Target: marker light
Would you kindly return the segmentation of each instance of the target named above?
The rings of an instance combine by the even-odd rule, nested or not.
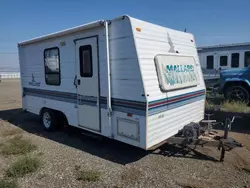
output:
[[[137,28],[135,29],[139,32],[141,32],[141,28]]]
[[[129,117],[132,117],[134,115],[131,113],[127,113],[128,118]]]

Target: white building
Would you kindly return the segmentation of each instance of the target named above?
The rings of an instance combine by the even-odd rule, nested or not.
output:
[[[3,79],[19,79],[20,77],[20,72],[0,72],[0,80]]]
[[[206,79],[207,77],[205,76],[211,75],[212,76],[219,75],[219,69],[240,68],[247,67],[250,63],[250,42],[246,43],[240,43],[232,44],[218,45],[199,47],[197,48],[200,61],[203,72]]]

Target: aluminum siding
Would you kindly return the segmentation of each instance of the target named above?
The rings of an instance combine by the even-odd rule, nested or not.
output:
[[[165,99],[202,90],[205,88],[198,57],[194,38],[192,34],[177,31],[139,20],[132,18],[131,19],[138,55],[141,71],[148,103],[151,103],[158,100]],[[187,124],[191,122],[198,122],[203,119],[204,113],[204,99],[205,95],[202,97],[188,100],[188,102],[180,101],[179,105],[167,105],[165,110],[158,113],[150,114],[150,108],[148,108],[147,121],[147,149],[174,135]],[[198,67],[200,84],[196,87],[192,87],[169,92],[162,92],[159,86],[159,84],[154,59],[157,54],[167,54],[171,48],[170,42],[173,44],[174,50],[172,53],[176,53],[194,56]],[[140,32],[135,28],[141,28]]]

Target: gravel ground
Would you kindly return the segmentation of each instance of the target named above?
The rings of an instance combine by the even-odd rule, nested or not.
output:
[[[196,152],[191,152],[183,156],[182,154],[186,152],[175,146],[163,146],[152,152],[146,152],[142,150],[116,141],[103,138],[91,138],[80,134],[78,130],[70,128],[53,133],[44,132],[36,116],[21,111],[21,98],[20,85],[19,81],[5,81],[0,84],[0,144],[7,141],[12,136],[6,137],[1,136],[1,132],[14,128],[24,130],[20,133],[24,137],[31,140],[33,144],[37,145],[39,148],[28,155],[35,156],[41,159],[42,165],[37,172],[25,176],[17,180],[20,188],[58,188],[103,187],[110,187],[114,188],[127,187],[169,187],[184,188],[191,187],[195,188],[202,187],[250,187],[250,174],[241,169],[250,164],[250,134],[232,133],[230,134],[246,145],[246,147],[236,149],[226,154],[225,160],[223,163],[216,161],[219,157],[219,152],[214,148],[197,148]],[[91,170],[100,173],[100,179],[94,182],[82,181],[77,180],[76,173],[78,168],[88,171]],[[4,178],[4,171],[13,161],[17,160],[20,156],[2,156],[0,153],[0,178]],[[177,152],[173,156],[169,157],[170,152]]]

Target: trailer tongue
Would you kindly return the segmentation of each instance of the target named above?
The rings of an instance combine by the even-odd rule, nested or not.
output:
[[[214,120],[204,120],[199,123],[200,124],[195,123],[191,123],[185,126],[182,131],[181,131],[176,135],[167,139],[165,142],[168,143],[172,144],[176,144],[184,148],[187,148],[187,146],[201,146],[216,147],[221,153],[220,157],[220,161],[223,161],[225,156],[225,152],[227,151],[231,151],[233,149],[237,147],[243,147],[243,145],[235,140],[235,139],[228,137],[228,133],[231,128],[231,126],[235,119],[233,116],[232,120],[228,118],[225,121],[225,123],[221,122],[217,122]],[[212,130],[214,124],[220,124],[225,127],[224,128],[224,133],[225,134],[221,135],[216,131]]]

